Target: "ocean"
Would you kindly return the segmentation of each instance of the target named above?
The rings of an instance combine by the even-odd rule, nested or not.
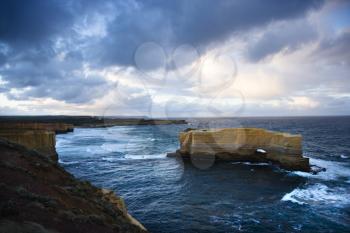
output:
[[[56,144],[60,164],[77,178],[89,181],[97,186],[111,189],[124,198],[130,213],[142,223],[150,232],[179,233],[206,232],[350,232],[350,117],[262,117],[252,118],[188,119],[189,125],[118,126],[107,128],[78,128],[72,133],[58,135]],[[255,127],[279,131],[303,134],[303,155],[310,158],[311,163],[328,169],[316,175],[303,172],[290,172],[268,164],[256,163],[209,162],[211,164],[197,164],[178,158],[167,158],[165,153],[172,152],[179,148],[178,133],[188,127],[195,128]]]

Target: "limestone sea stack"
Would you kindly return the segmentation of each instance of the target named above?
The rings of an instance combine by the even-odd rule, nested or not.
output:
[[[302,156],[302,136],[286,133],[276,132],[258,128],[226,128],[222,129],[211,129],[205,130],[189,129],[180,133],[179,137],[180,143],[180,149],[175,152],[167,155],[176,155],[186,157],[191,157],[191,159],[205,159],[211,156],[215,156],[215,160],[219,160],[243,162],[271,162],[279,165],[283,168],[289,170],[310,171],[309,159]]]

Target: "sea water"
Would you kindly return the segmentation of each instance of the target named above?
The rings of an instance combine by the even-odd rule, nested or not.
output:
[[[271,118],[253,118],[189,119],[189,125],[129,126],[119,126],[107,128],[78,128],[72,133],[58,135],[56,145],[61,165],[78,178],[89,181],[98,186],[111,189],[124,198],[130,213],[141,222],[151,232],[319,232],[350,232],[350,117],[291,117]],[[175,151],[179,146],[177,133],[189,127],[194,128],[250,127],[256,127],[285,132],[303,134],[303,155],[311,158],[311,163],[328,169],[316,175],[303,172],[289,172],[264,163],[255,163],[210,162],[204,166],[183,159],[166,157],[166,153]]]

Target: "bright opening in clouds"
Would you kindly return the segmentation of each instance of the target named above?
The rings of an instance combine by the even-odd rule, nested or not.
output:
[[[280,1],[276,0],[220,1],[199,0],[153,1],[32,0],[28,1],[12,0],[2,0],[0,7],[0,114],[5,115],[17,114],[132,115],[155,117],[216,116],[340,115],[350,114],[350,3],[346,1],[308,1],[300,0]]]

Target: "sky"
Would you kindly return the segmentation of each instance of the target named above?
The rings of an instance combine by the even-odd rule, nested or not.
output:
[[[217,117],[272,116],[337,115],[350,115],[350,1],[286,0],[221,0],[217,1],[205,0],[162,0],[119,0],[94,1],[90,0],[0,0],[0,115],[74,115],[176,117]]]

